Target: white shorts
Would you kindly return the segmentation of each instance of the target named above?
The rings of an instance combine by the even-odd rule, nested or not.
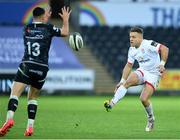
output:
[[[143,84],[146,83],[150,85],[155,91],[158,86],[160,79],[160,75],[157,75],[150,73],[149,72],[139,68],[134,72],[138,75],[139,80],[139,84]]]

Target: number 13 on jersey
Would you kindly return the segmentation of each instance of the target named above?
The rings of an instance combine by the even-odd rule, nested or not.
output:
[[[38,42],[30,43],[32,42],[27,42],[28,49],[28,53],[29,55],[38,56],[40,55],[40,44]]]

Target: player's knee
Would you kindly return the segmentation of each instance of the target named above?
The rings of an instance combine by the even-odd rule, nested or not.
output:
[[[35,100],[39,97],[37,95],[33,94],[29,94],[28,99],[29,100]]]
[[[148,99],[146,97],[142,96],[140,96],[140,100],[143,104],[144,103],[148,102]]]
[[[128,88],[135,84],[136,83],[132,80],[128,80],[124,83],[124,87]]]
[[[128,82],[126,82],[122,85],[126,88],[129,88],[131,84]]]
[[[30,96],[29,95],[28,100],[37,100],[37,96]]]

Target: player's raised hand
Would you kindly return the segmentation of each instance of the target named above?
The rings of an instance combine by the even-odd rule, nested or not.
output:
[[[46,7],[45,8],[45,13],[48,18],[50,18],[52,13],[51,8],[49,5]]]
[[[62,13],[58,13],[62,19],[64,21],[68,21],[70,16],[70,14],[72,10],[71,11],[69,7],[65,7],[65,6],[61,9]]]

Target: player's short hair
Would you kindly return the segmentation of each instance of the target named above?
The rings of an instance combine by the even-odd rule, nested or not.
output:
[[[139,27],[132,27],[130,30],[130,32],[135,32],[139,33],[143,35],[143,29]]]
[[[35,7],[33,10],[33,17],[35,18],[41,16],[45,14],[45,10],[43,8],[39,7]]]

